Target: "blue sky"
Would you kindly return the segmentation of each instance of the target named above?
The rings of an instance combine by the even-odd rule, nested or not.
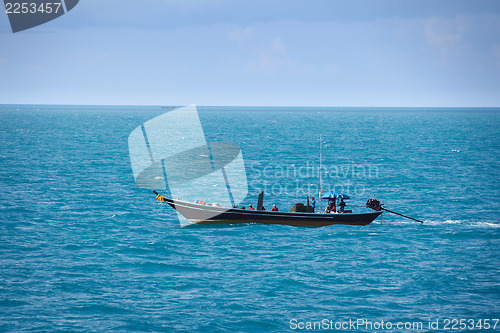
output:
[[[387,1],[306,1],[284,0],[276,1],[182,0],[82,0],[72,11],[54,21],[26,31],[12,34],[6,14],[0,12],[0,104],[188,105],[351,106],[493,106],[500,107],[500,0]]]

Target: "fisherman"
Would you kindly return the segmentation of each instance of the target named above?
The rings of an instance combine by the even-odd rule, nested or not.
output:
[[[343,198],[341,198],[341,202],[339,204],[339,208],[340,206],[339,212],[343,213],[344,211],[344,209],[346,205],[346,203],[345,203]]]
[[[316,212],[315,211],[316,202],[314,197],[311,198],[312,202],[311,200],[312,213]]]
[[[331,209],[333,213],[336,213],[336,198],[333,198],[331,205],[332,205]]]
[[[330,202],[327,206],[325,210],[326,213],[336,213],[335,208],[335,204],[332,202]]]
[[[271,210],[272,211],[278,211],[278,207],[277,209],[276,204],[273,204],[273,206]]]
[[[255,210],[252,205],[251,203],[249,206],[249,210]]]

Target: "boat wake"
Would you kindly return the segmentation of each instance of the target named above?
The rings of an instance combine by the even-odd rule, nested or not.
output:
[[[448,219],[446,220],[437,221],[431,220],[425,220],[423,225],[434,226],[456,225],[460,225],[476,227],[493,228],[500,228],[500,221],[480,221],[462,220],[458,220]],[[394,224],[400,225],[407,224],[414,224],[411,222],[402,220],[398,221],[388,222],[389,225]]]

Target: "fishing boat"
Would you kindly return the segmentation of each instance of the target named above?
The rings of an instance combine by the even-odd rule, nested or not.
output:
[[[237,208],[227,208],[210,205],[200,204],[167,198],[160,197],[165,202],[192,223],[197,224],[206,224],[225,223],[229,224],[244,223],[281,224],[284,225],[318,227],[338,224],[349,225],[358,225],[362,226],[370,224],[374,220],[383,212],[381,211],[376,211],[364,213],[335,213],[329,214],[298,212],[289,212],[258,210],[252,210]],[[155,194],[159,195],[155,190]]]

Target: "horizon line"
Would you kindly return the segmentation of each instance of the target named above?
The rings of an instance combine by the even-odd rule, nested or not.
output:
[[[142,105],[138,104],[47,104],[15,103],[11,104],[5,103],[0,103],[0,107],[46,107],[50,106],[63,107],[141,107],[171,109],[180,108],[189,105],[194,105],[198,108],[257,108],[261,109],[266,108],[298,108],[302,109],[306,108],[323,109],[500,109],[500,106],[323,106],[301,105],[199,105],[195,104],[175,105],[160,105],[146,104]]]

